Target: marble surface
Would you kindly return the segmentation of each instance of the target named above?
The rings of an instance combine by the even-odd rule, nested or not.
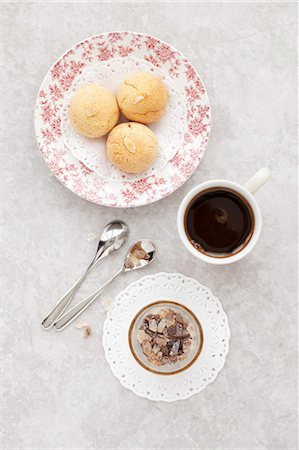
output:
[[[297,448],[296,386],[297,368],[297,266],[296,249],[297,227],[297,151],[296,112],[297,100],[296,65],[297,7],[295,3],[38,3],[15,3],[3,5],[3,97],[3,173],[5,233],[3,265],[4,371],[2,396],[3,416],[3,448],[24,450],[77,449],[169,449],[252,450],[274,449],[293,450]],[[54,60],[75,43],[92,34],[119,29],[147,32],[162,38],[182,51],[196,66],[207,88],[212,108],[212,134],[206,154],[197,171],[185,185],[170,197],[149,206],[131,210],[114,210],[89,203],[75,196],[53,178],[37,152],[33,126],[33,111],[35,96],[44,75]],[[44,332],[40,325],[43,316],[63,292],[80,274],[92,257],[95,249],[95,241],[88,241],[89,232],[97,234],[113,217],[125,220],[131,228],[131,239],[147,234],[158,242],[160,257],[147,272],[179,271],[208,285],[221,300],[229,317],[232,336],[230,352],[224,369],[215,382],[196,397],[173,404],[155,403],[139,398],[123,388],[113,376],[104,358],[101,337],[105,312],[98,301],[82,317],[92,325],[92,336],[83,340],[83,333],[72,326],[62,333]],[[209,266],[191,257],[179,241],[175,220],[178,206],[185,193],[201,181],[222,177],[243,183],[262,166],[269,166],[274,173],[267,185],[255,195],[263,212],[264,225],[260,241],[250,256],[237,264],[225,267]],[[81,297],[106,279],[122,255],[118,254],[112,257],[109,265],[99,265],[80,293]],[[112,297],[140,274],[136,273],[115,282],[104,296]]]

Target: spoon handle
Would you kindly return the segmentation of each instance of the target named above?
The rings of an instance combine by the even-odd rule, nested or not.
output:
[[[57,303],[48,314],[42,323],[43,330],[47,330],[52,327],[57,320],[63,313],[69,304],[88,274],[97,263],[99,261],[106,256],[105,251],[107,248],[107,241],[101,241],[99,245],[97,253],[95,257],[91,263],[86,270],[69,290],[61,297]]]
[[[61,297],[57,303],[51,310],[43,321],[42,326],[45,331],[52,327],[55,322],[59,317],[65,310],[70,303],[72,299],[81,285],[85,279],[87,275],[93,266],[92,263],[70,289]]]
[[[59,318],[54,324],[56,331],[60,331],[62,330],[71,323],[91,304],[95,301],[106,287],[123,271],[122,267],[118,272],[101,287],[80,302]]]

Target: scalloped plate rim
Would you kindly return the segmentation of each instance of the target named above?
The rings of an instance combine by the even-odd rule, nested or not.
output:
[[[222,370],[227,363],[227,357],[229,353],[230,347],[231,330],[230,329],[228,317],[219,299],[212,293],[211,289],[194,278],[192,277],[186,276],[179,272],[166,272],[162,271],[154,274],[146,275],[131,283],[118,293],[114,299],[111,309],[107,312],[103,327],[102,339],[101,340],[106,361],[113,374],[121,384],[125,388],[141,398],[144,398],[151,401],[160,401],[170,403],[176,401],[181,401],[186,400],[196,394],[198,394],[215,381]],[[168,275],[183,277],[183,279],[195,281],[201,287],[205,289],[219,302],[219,306],[224,317],[227,329],[227,345],[222,363],[212,379],[199,389],[195,389],[184,397],[175,399],[165,398],[157,400],[153,400],[144,394],[133,391],[124,383],[122,378],[115,373],[113,365],[110,365],[107,356],[107,350],[104,343],[105,333],[108,321],[110,311],[114,310],[118,297],[120,296],[132,287],[138,284],[143,280],[158,276],[170,276]],[[195,366],[198,361],[195,361],[194,364]],[[154,375],[155,377],[160,375]]]

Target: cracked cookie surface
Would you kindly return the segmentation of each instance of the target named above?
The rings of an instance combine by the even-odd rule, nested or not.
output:
[[[140,72],[131,75],[123,81],[118,90],[117,97],[118,104],[123,114],[130,120],[146,124],[154,122],[160,119],[163,115],[166,109],[168,101],[168,92],[162,80],[159,76],[145,72]]]

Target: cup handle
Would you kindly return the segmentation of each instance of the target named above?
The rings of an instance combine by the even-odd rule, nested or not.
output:
[[[271,171],[267,168],[261,168],[254,176],[250,178],[244,186],[247,190],[253,194],[261,187],[266,183],[271,176]]]

